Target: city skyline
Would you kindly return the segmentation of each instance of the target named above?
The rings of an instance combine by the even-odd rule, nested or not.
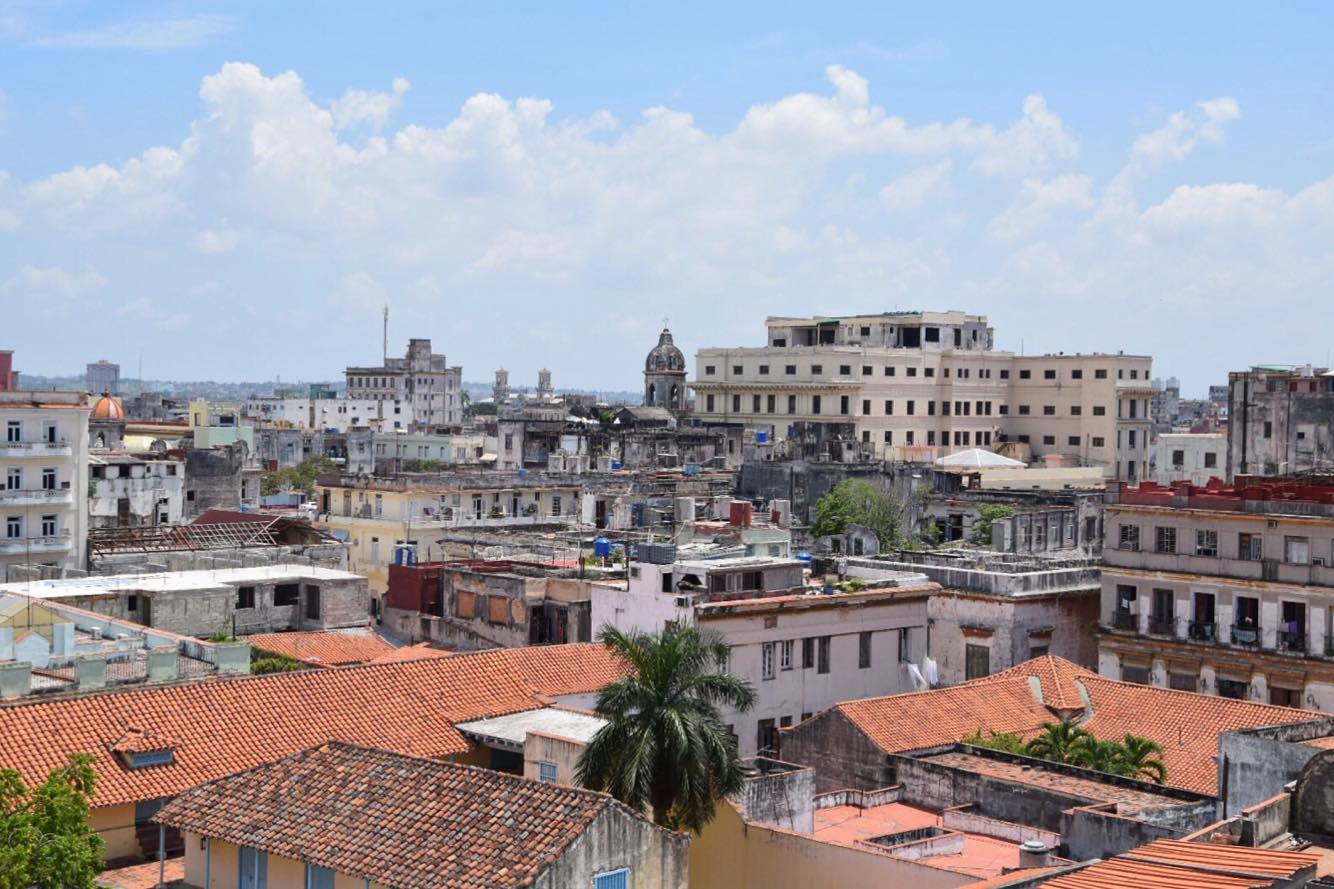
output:
[[[331,369],[379,356],[381,307],[391,305],[391,341],[427,336],[475,381],[503,364],[520,380],[548,365],[568,387],[635,389],[643,353],[666,314],[683,350],[758,343],[764,316],[953,308],[990,317],[1000,349],[1021,352],[1123,351],[1154,356],[1155,371],[1198,393],[1251,363],[1329,363],[1319,325],[1288,323],[1320,312],[1334,265],[1334,129],[1320,110],[1330,82],[1319,56],[1332,27],[1313,5],[1223,19],[1156,9],[1151,37],[1133,24],[1137,16],[978,9],[969,17],[850,8],[837,17],[784,9],[585,11],[568,15],[404,7],[376,22],[354,6],[330,6],[327,29],[308,34],[298,12],[240,4],[226,14],[192,3],[155,16],[139,6],[71,4],[54,10],[20,5],[5,19],[0,144],[0,288],[21,370],[53,376],[105,356],[158,379],[323,378]]]

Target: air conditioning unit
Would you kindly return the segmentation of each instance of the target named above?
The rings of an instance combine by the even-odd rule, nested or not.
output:
[[[1277,520],[1267,520],[1266,525],[1267,529],[1275,529],[1279,526]]]
[[[678,608],[690,608],[692,605],[692,600],[690,596],[681,596],[679,595],[675,597],[675,606]]]

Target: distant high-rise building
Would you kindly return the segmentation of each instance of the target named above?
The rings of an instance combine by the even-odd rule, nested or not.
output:
[[[388,358],[382,367],[350,367],[346,369],[347,397],[351,399],[371,399],[393,403],[394,428],[400,428],[412,425],[425,427],[461,424],[463,416],[462,369],[458,366],[449,366],[445,355],[433,353],[430,339],[410,339],[406,356],[402,358]]]
[[[0,392],[16,391],[18,387],[18,373],[12,369],[12,350],[0,350]]]
[[[119,384],[120,366],[116,363],[104,360],[86,365],[86,386],[88,391],[93,394],[119,394]]]

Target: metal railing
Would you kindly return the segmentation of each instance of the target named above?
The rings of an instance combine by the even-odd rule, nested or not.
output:
[[[1257,626],[1234,624],[1231,629],[1231,644],[1249,647],[1259,647],[1261,639],[1261,629]]]
[[[1213,643],[1218,641],[1218,623],[1211,621],[1191,621],[1188,626],[1188,637],[1193,640]]]
[[[1149,627],[1148,632],[1153,635],[1172,636],[1176,636],[1176,621],[1174,616],[1151,616],[1149,620]]]
[[[1124,630],[1137,630],[1138,616],[1134,613],[1130,612],[1116,611],[1112,617],[1112,625],[1115,629]]]
[[[1277,649],[1281,651],[1298,652],[1305,652],[1307,648],[1307,636],[1305,631],[1294,631],[1279,630],[1276,634]]]

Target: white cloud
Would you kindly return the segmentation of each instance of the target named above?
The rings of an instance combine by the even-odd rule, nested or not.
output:
[[[1190,155],[1202,140],[1212,143],[1221,143],[1224,138],[1224,124],[1241,118],[1239,103],[1228,96],[1198,102],[1191,111],[1178,111],[1172,114],[1158,130],[1142,135],[1136,139],[1132,149],[1132,159],[1151,167],[1170,162],[1178,162]]]
[[[1094,206],[1092,177],[1078,174],[1063,174],[1050,180],[1026,179],[1013,203],[989,223],[989,231],[996,238],[1011,239],[1027,235],[1050,222],[1059,212],[1087,210]]]
[[[341,130],[361,124],[368,124],[375,128],[380,128],[387,124],[392,114],[402,106],[404,97],[412,85],[405,78],[396,78],[392,83],[391,92],[351,90],[346,91],[342,98],[332,104],[331,109],[336,127]]]
[[[218,37],[231,32],[236,29],[236,21],[229,16],[202,14],[188,17],[119,22],[98,28],[48,35],[34,39],[32,44],[39,47],[66,48],[116,49],[149,52],[167,52],[190,48],[211,42]]]
[[[23,295],[46,295],[67,298],[85,296],[103,288],[107,282],[106,278],[94,271],[70,272],[58,266],[42,267],[24,266],[17,275],[9,278],[3,289]]]
[[[1029,95],[1024,102],[1023,116],[991,141],[976,162],[976,166],[984,172],[1001,175],[1018,175],[1044,169],[1052,162],[1074,160],[1078,155],[1078,140],[1066,131],[1060,117],[1049,109],[1044,98],[1039,95]]]
[[[948,188],[953,166],[952,161],[946,160],[910,171],[892,180],[881,189],[879,196],[882,202],[893,211],[904,211],[916,209],[930,197]]]
[[[218,229],[207,229],[200,231],[195,240],[195,248],[200,252],[206,254],[222,254],[232,251],[239,244],[241,237],[240,232],[230,228],[220,228]]]

